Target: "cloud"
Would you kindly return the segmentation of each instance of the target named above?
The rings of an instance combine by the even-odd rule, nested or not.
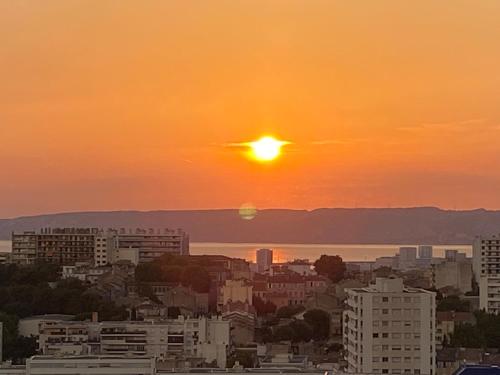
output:
[[[442,131],[457,132],[461,132],[473,130],[477,130],[479,128],[484,129],[493,128],[486,123],[488,119],[480,118],[476,119],[470,119],[452,122],[440,122],[436,123],[430,122],[412,126],[403,126],[398,128],[398,130],[408,132]]]

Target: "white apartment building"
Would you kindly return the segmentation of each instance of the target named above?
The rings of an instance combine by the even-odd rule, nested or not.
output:
[[[404,287],[402,279],[394,278],[377,278],[375,284],[364,288],[352,288],[346,289],[347,297],[347,305],[344,315],[343,340],[346,351],[346,359],[348,363],[347,372],[362,374],[398,374],[435,375],[435,293],[420,289]]]
[[[432,285],[438,290],[447,287],[451,287],[457,289],[463,294],[472,291],[472,284],[473,274],[471,262],[445,261],[432,266]]]
[[[482,236],[476,237],[473,243],[473,265],[474,275],[479,285],[480,303],[480,308],[490,313],[498,314],[500,311],[500,235],[493,235],[491,236]]]
[[[26,375],[87,375],[153,375],[157,374],[155,358],[128,356],[70,356],[34,356],[26,360]]]
[[[225,368],[227,349],[230,344],[230,322],[217,318],[198,318],[186,319],[182,317],[178,319],[154,322],[150,321],[85,322],[65,321],[40,323],[38,339],[39,353],[46,355],[126,355],[147,356],[160,359],[183,358],[196,358],[209,363],[215,361],[219,367]]]

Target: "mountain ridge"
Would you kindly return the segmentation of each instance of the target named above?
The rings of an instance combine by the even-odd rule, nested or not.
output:
[[[67,212],[20,217],[0,220],[0,239],[8,240],[12,231],[18,232],[52,226],[110,227],[125,228],[182,228],[188,232],[192,241],[197,242],[276,243],[347,244],[425,243],[434,244],[469,244],[476,235],[500,232],[500,211],[480,209],[466,210],[445,210],[435,207],[411,207],[407,208],[321,208],[310,210],[278,209],[261,209],[253,220],[243,220],[239,215],[237,209],[171,210],[137,211],[133,210],[117,211],[95,211]]]

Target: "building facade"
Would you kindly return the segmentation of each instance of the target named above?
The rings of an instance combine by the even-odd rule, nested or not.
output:
[[[260,249],[256,251],[256,257],[257,269],[259,273],[262,273],[270,269],[270,268],[273,263],[273,251],[270,249]]]
[[[157,229],[147,229],[125,230],[90,228],[44,228],[37,232],[29,231],[21,233],[12,233],[12,251],[11,262],[22,265],[33,264],[37,262],[42,262],[63,265],[73,265],[79,262],[88,262],[98,267],[103,266],[123,260],[127,260],[136,264],[150,261],[165,254],[189,255],[189,237],[183,230]]]
[[[193,359],[200,359],[207,363],[215,362],[218,367],[224,368],[226,364],[227,349],[230,344],[230,323],[219,318],[196,318],[188,319],[181,317],[177,319],[158,321],[78,322],[72,321],[42,322],[39,327],[38,343],[40,353],[46,355],[124,355],[147,356],[165,360],[173,358]]]
[[[483,309],[487,312],[496,314],[500,313],[500,235],[493,235],[491,236],[476,237],[473,243],[473,265],[474,275],[479,285],[480,303],[480,309]]]
[[[348,373],[371,374],[402,374],[435,375],[435,293],[424,290],[404,287],[402,279],[377,278],[375,284],[365,288],[346,289],[347,297],[343,333],[344,344],[346,351],[347,369]]]

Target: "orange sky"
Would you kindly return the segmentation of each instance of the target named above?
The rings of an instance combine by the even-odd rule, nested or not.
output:
[[[267,0],[189,1],[22,0],[0,1],[0,217],[73,210],[159,209],[239,207],[243,202],[252,202],[258,207],[287,207],[291,208],[434,205],[446,208],[500,208],[500,2],[496,0],[401,1]],[[279,161],[265,166],[251,162],[224,144],[254,140],[266,132],[292,142]]]

